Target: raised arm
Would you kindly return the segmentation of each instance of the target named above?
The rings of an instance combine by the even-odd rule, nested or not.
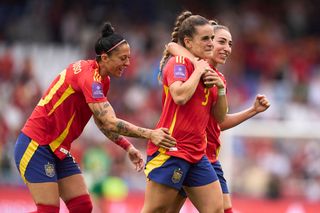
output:
[[[197,59],[192,53],[182,46],[177,43],[173,42],[171,42],[167,44],[167,48],[170,53],[171,54],[175,56],[183,56],[191,60],[192,64],[193,63],[198,60]]]
[[[100,103],[90,103],[88,104],[94,115],[96,124],[102,132],[102,133],[108,137],[110,136],[110,132],[116,133],[127,136],[139,138],[143,138],[150,139],[156,145],[167,149],[171,147],[175,146],[176,143],[174,138],[170,136],[168,129],[164,128],[160,128],[155,130],[144,128],[134,125],[126,121],[117,118],[112,107],[109,102],[104,102]]]
[[[227,114],[223,122],[219,124],[222,131],[236,126],[244,121],[245,121],[259,113],[263,112],[269,108],[270,106],[270,104],[268,100],[265,95],[259,95],[259,93],[256,97],[254,104],[250,107],[249,108],[237,113],[229,114]]]

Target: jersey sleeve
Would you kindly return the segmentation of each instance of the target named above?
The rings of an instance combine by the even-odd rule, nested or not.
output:
[[[98,103],[107,101],[104,90],[105,91],[106,91],[104,87],[109,87],[109,85],[105,85],[102,81],[100,74],[98,73],[98,69],[94,69],[90,66],[85,66],[85,64],[82,68],[82,72],[83,72],[81,76],[78,80],[79,84],[79,87],[83,94],[85,98],[87,103]]]
[[[170,58],[167,64],[164,69],[164,76],[163,76],[167,82],[169,87],[172,83],[173,83],[177,81],[182,81],[182,82],[186,81],[189,77],[187,66],[184,57],[180,56],[176,56],[171,58]]]

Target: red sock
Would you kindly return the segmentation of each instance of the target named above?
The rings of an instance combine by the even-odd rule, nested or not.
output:
[[[37,210],[36,213],[59,213],[59,208],[60,210],[59,206],[48,205],[40,204],[35,205],[37,206]]]
[[[93,206],[89,195],[87,194],[86,194],[74,198],[70,200],[66,203],[67,208],[68,208],[70,213],[91,213],[93,208]]]
[[[233,213],[232,208],[227,208],[229,209],[226,209],[225,208],[224,213]]]

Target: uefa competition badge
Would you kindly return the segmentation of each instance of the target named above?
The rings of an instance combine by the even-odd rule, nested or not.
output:
[[[177,183],[180,182],[181,178],[182,178],[183,172],[180,168],[178,168],[174,170],[173,174],[171,179],[173,183]]]
[[[102,88],[102,85],[101,84],[97,82],[93,82],[92,85],[92,97],[95,98],[103,98],[104,96]]]
[[[49,177],[53,177],[55,174],[55,169],[53,164],[50,164],[49,162],[45,165],[44,166],[46,175]]]
[[[185,79],[186,77],[186,69],[185,65],[179,64],[175,64],[174,67],[174,77],[176,78],[180,78]]]

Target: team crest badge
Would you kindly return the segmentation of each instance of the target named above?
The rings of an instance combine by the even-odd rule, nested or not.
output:
[[[181,178],[182,178],[183,172],[180,168],[176,169],[174,171],[171,179],[173,183],[177,183],[180,182]]]
[[[53,177],[55,174],[55,169],[53,164],[50,164],[49,162],[44,166],[45,168],[45,172],[48,177]]]

